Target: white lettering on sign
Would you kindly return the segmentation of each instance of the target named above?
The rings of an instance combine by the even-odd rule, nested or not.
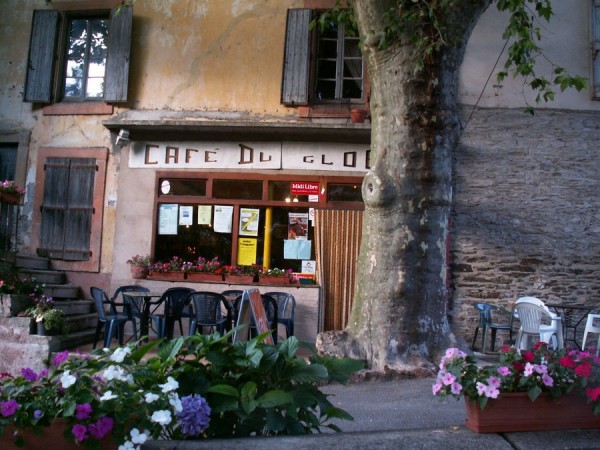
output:
[[[130,145],[129,160],[129,168],[168,169],[266,169],[279,170],[283,169],[361,172],[366,172],[370,167],[370,151],[368,145],[351,144],[284,142],[154,142],[132,141]]]

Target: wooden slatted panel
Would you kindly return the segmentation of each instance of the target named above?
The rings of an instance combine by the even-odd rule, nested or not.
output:
[[[343,330],[347,324],[353,301],[357,262],[361,238],[363,213],[359,211],[317,210],[315,214],[315,234],[319,281],[323,287],[324,317],[323,330]]]
[[[35,10],[33,14],[33,18],[28,59],[24,96],[24,102],[31,102],[50,103],[52,92],[53,66],[56,48],[58,28],[59,12],[50,10]]]
[[[592,87],[593,91],[592,94],[594,98],[599,99],[600,97],[600,0],[594,0],[592,14],[592,52],[593,76]]]
[[[93,198],[94,180],[97,167],[95,159],[91,158],[78,158],[71,160],[69,179],[68,201],[66,213],[65,230],[64,260],[87,260],[90,256],[90,235],[93,210]]]
[[[69,171],[70,162],[69,158],[47,158],[45,166],[45,178],[43,202],[41,208],[41,226],[40,247],[38,250],[39,256],[46,256],[52,258],[62,258],[64,253],[64,225],[66,213]]]
[[[282,82],[281,103],[295,105],[304,105],[308,103],[309,67],[310,31],[311,9],[289,9],[287,17],[286,36]]]
[[[109,41],[105,80],[105,88],[104,99],[108,102],[125,102],[127,98],[129,68],[132,24],[132,7],[122,7],[117,14],[115,9],[111,11],[111,17],[108,35]]]
[[[95,174],[97,169],[96,160],[92,158],[68,158],[48,157],[45,166],[45,172],[44,197],[42,207],[42,218],[39,254],[52,258],[68,260],[88,260],[90,256],[90,237],[93,208],[93,193]]]

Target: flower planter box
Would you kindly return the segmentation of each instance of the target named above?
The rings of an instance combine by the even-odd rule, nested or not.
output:
[[[18,194],[4,192],[0,192],[0,202],[15,205],[19,204],[21,201],[22,196]]]
[[[477,402],[465,398],[465,403],[467,416],[466,423],[467,428],[479,433],[515,432],[566,429],[600,428],[600,415],[596,416],[592,415],[592,407],[583,396],[568,394],[554,400],[546,393],[541,394],[535,402],[531,401],[526,393],[503,393],[496,399],[489,399],[485,409],[481,409]]]
[[[187,280],[195,282],[219,282],[223,281],[223,275],[219,273],[199,272],[187,272]]]
[[[150,272],[149,277],[150,279],[164,281],[181,281],[185,280],[185,272]]]
[[[289,285],[290,283],[290,278],[286,276],[279,277],[269,276],[262,276],[259,278],[259,282],[262,283],[272,285]]]
[[[254,279],[254,275],[238,275],[226,274],[224,280],[229,283],[232,284],[252,284]]]

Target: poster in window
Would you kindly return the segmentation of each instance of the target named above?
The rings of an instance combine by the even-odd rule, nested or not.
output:
[[[178,219],[178,204],[161,204],[159,210],[159,216],[158,231],[160,235],[177,235]]]
[[[193,206],[181,206],[179,209],[179,225],[188,226],[193,224]]]
[[[259,213],[259,209],[241,208],[240,207],[240,211],[239,236],[258,236]]]
[[[229,206],[215,205],[214,226],[214,231],[222,233],[232,233],[233,206]]]
[[[301,240],[295,239],[293,240],[284,240],[284,259],[291,259],[310,260],[311,258],[312,241],[306,240]]]
[[[212,206],[210,205],[198,205],[198,224],[201,225],[209,225],[211,224],[212,212]]]
[[[251,238],[238,238],[238,249],[237,264],[240,265],[250,266],[256,263],[257,247],[257,239]]]
[[[295,239],[300,240],[308,240],[308,213],[289,213],[288,230],[288,239],[293,240]]]

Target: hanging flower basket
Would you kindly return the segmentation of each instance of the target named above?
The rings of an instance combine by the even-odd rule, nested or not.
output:
[[[584,396],[572,394],[564,395],[555,400],[550,397],[549,393],[543,393],[533,403],[526,392],[518,392],[516,393],[503,393],[496,399],[489,400],[487,406],[482,410],[476,401],[465,398],[465,403],[467,416],[466,423],[467,428],[479,433],[488,433],[534,431],[562,429],[579,429],[600,428],[600,415],[595,416],[592,411]]]

